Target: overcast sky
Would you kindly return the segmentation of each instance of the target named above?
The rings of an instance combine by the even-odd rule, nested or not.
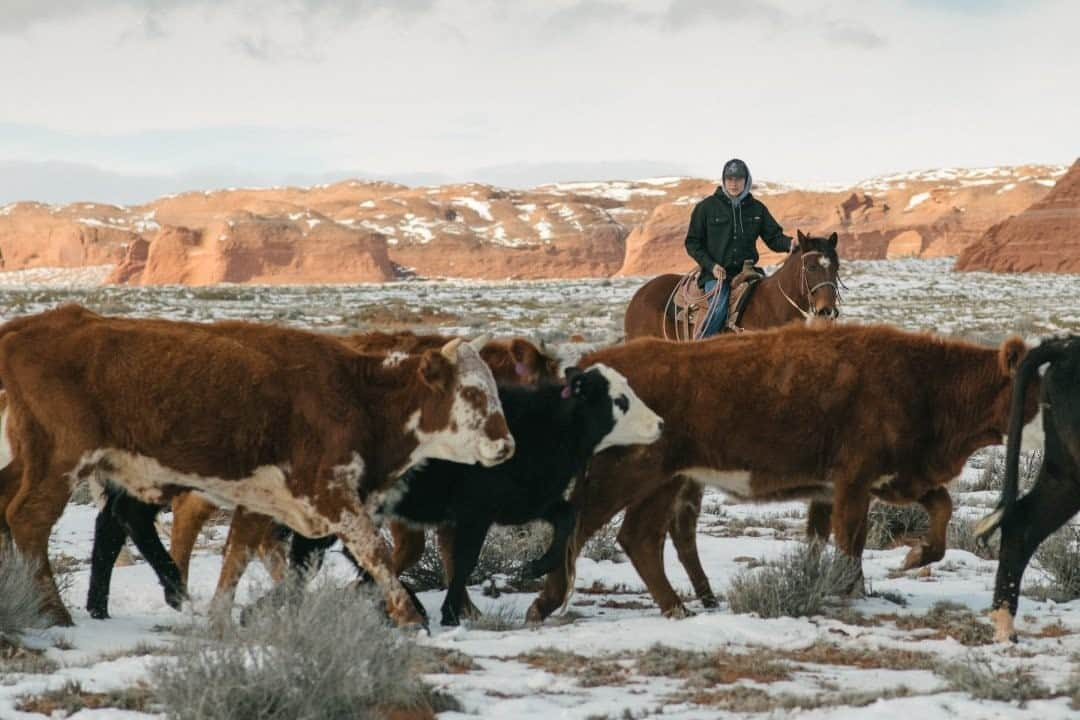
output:
[[[718,0],[0,0],[0,199],[94,199],[124,202],[186,187],[326,181],[348,176],[394,178],[413,183],[470,179],[521,186],[556,179],[630,178],[664,174],[718,175],[723,160],[734,155],[746,158],[757,178],[801,183],[848,182],[889,172],[930,167],[1072,162],[1080,152],[1080,41],[1080,2],[1039,0],[813,0],[761,2]]]

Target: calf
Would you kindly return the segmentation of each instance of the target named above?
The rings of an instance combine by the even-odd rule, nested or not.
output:
[[[648,447],[612,448],[594,458],[587,483],[575,487],[575,501],[581,512],[565,566],[570,568],[584,542],[621,509],[627,511],[617,538],[665,615],[679,617],[688,613],[664,574],[662,548],[683,479],[716,486],[736,497],[757,502],[809,497],[832,502],[832,527],[839,550],[858,561],[866,539],[868,506],[875,495],[891,502],[920,502],[931,512],[931,530],[926,542],[912,550],[908,564],[924,564],[942,557],[951,504],[944,484],[959,474],[967,458],[979,447],[999,442],[1007,428],[1013,372],[1027,348],[1013,337],[996,349],[880,326],[847,325],[821,328],[792,327],[688,344],[642,339],[587,354],[581,363],[604,363],[625,375],[647,404],[665,419],[664,437]],[[563,604],[569,589],[568,571],[557,566],[529,611],[530,620],[539,621]],[[1035,395],[1030,392],[1024,403],[1025,418],[1035,415]]]
[[[636,396],[624,377],[601,363],[585,370],[569,369],[566,388],[550,385],[535,387],[500,387],[500,397],[509,427],[518,444],[514,459],[490,468],[435,460],[409,472],[381,508],[389,516],[411,524],[453,526],[453,539],[448,591],[442,607],[442,625],[459,625],[465,598],[465,585],[477,562],[484,539],[492,524],[519,525],[535,520],[549,521],[554,531],[551,545],[541,558],[528,562],[524,574],[536,578],[552,570],[565,559],[566,541],[574,526],[574,514],[564,495],[571,480],[584,470],[593,454],[608,447],[652,442],[659,439],[664,422]]]
[[[1047,340],[1032,350],[1020,365],[1015,381],[1014,397],[1007,447],[1005,480],[998,508],[976,527],[977,534],[984,540],[997,528],[1001,529],[1000,554],[991,613],[995,628],[995,639],[999,641],[1016,641],[1014,625],[1022,576],[1033,554],[1044,539],[1062,526],[1080,510],[1080,336],[1074,336]],[[1039,367],[1048,363],[1049,367],[1042,379],[1041,399],[1044,443],[1044,456],[1035,484],[1023,498],[1018,500],[1018,470],[1022,428],[1025,411],[1021,399]]]
[[[495,464],[512,456],[513,446],[490,371],[473,348],[457,340],[437,350],[388,362],[385,357],[361,354],[326,336],[290,329],[236,322],[210,325],[101,317],[75,305],[11,321],[0,328],[0,376],[8,396],[14,451],[21,473],[18,491],[3,510],[17,548],[40,564],[40,580],[56,622],[72,622],[58,595],[47,560],[48,534],[69,495],[68,475],[78,480],[96,476],[146,503],[161,504],[179,489],[196,489],[227,505],[246,505],[310,536],[338,535],[381,586],[391,616],[402,625],[421,621],[399,580],[389,571],[388,559],[364,501],[375,503],[390,481],[414,464],[434,458]]]
[[[159,577],[168,604],[177,608],[183,596],[191,554],[199,532],[218,506],[198,493],[185,491],[172,499],[173,519],[171,553],[166,553],[154,528],[154,520],[161,507],[139,502],[121,492],[110,492],[97,520],[87,605],[88,612],[95,618],[108,618],[108,597],[113,566],[125,539],[130,536]],[[238,582],[252,554],[260,556],[275,582],[284,576],[286,563],[282,550],[288,534],[268,516],[238,508],[234,514],[225,548],[225,554],[214,600],[215,608],[230,605]],[[533,383],[558,377],[558,363],[542,346],[537,347],[523,337],[489,340],[477,338],[473,343],[499,383]],[[392,334],[379,332],[356,334],[337,338],[347,346],[357,351],[389,353],[387,362],[397,363],[407,354],[416,354],[441,347],[455,339],[438,335],[419,335],[406,331]],[[395,540],[391,567],[395,575],[400,573],[400,567],[423,553],[425,539],[423,532],[408,529],[394,522],[391,527]]]

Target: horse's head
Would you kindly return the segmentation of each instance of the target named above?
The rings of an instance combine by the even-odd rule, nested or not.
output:
[[[807,308],[804,312],[808,319],[815,317],[834,319],[839,316],[839,259],[836,249],[838,236],[835,232],[827,237],[817,237],[805,235],[800,229],[797,233],[797,249],[790,261],[800,268],[802,297],[798,298],[800,309],[804,304]]]

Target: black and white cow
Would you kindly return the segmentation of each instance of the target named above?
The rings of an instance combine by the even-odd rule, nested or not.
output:
[[[1014,626],[1022,576],[1033,554],[1044,539],[1061,527],[1080,510],[1080,335],[1046,340],[1027,355],[1017,370],[1007,448],[1005,480],[998,508],[978,524],[977,532],[983,540],[999,527],[1001,531],[1000,554],[991,615],[995,626],[995,639],[999,641],[1017,640]],[[1041,392],[1044,456],[1035,484],[1026,495],[1018,500],[1018,470],[1022,425],[1022,402],[1027,384],[1042,365],[1050,363],[1042,380]]]
[[[384,515],[411,525],[443,527],[452,531],[452,558],[447,567],[449,587],[442,609],[442,625],[459,625],[467,599],[466,583],[475,566],[490,525],[520,525],[536,520],[547,520],[554,530],[551,544],[542,557],[528,562],[524,574],[537,578],[565,561],[566,544],[575,524],[575,512],[564,496],[571,481],[584,471],[592,455],[614,445],[649,444],[660,438],[664,421],[641,401],[621,374],[599,363],[586,369],[567,368],[567,385],[499,386],[499,394],[509,428],[516,441],[515,457],[495,468],[435,461],[409,471],[388,494],[380,509]],[[325,540],[308,541],[296,535],[293,540],[291,563],[307,563],[311,552],[325,547]]]

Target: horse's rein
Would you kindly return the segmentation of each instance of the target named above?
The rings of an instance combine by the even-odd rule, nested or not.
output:
[[[802,253],[800,259],[801,265],[800,276],[808,306],[808,310],[803,310],[785,291],[781,283],[776,283],[780,292],[790,305],[794,308],[806,319],[817,316],[812,301],[813,295],[818,289],[831,286],[835,293],[838,306],[842,297],[837,283],[830,280],[823,281],[810,288],[806,275],[805,259],[812,255],[822,255],[822,251],[808,251]]]

